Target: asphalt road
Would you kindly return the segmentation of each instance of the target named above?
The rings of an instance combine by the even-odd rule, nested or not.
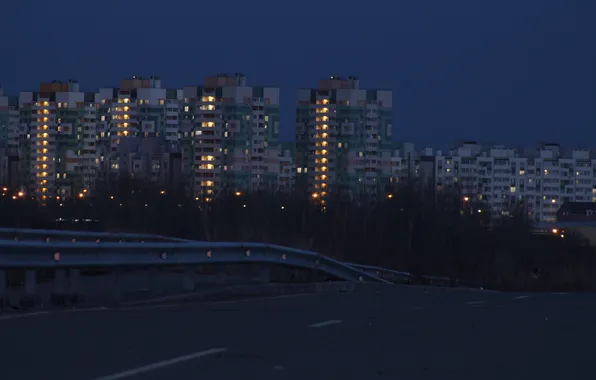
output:
[[[516,294],[430,288],[391,286],[383,290],[331,295],[316,295],[196,305],[155,306],[91,311],[58,312],[0,319],[0,379],[114,380],[118,379],[145,380],[227,379],[252,378],[263,380],[284,379],[474,379],[575,379],[592,377],[596,366],[591,349],[596,335],[596,294]]]

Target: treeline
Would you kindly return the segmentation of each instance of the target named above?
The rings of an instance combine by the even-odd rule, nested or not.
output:
[[[329,199],[324,208],[305,195],[286,196],[281,194],[221,192],[213,196],[213,202],[205,204],[184,196],[184,191],[177,189],[164,189],[139,181],[121,180],[96,191],[91,198],[87,195],[62,202],[55,201],[42,205],[32,200],[4,198],[0,200],[0,224],[7,227],[93,230],[98,231],[151,233],[205,241],[247,241],[272,243],[316,251],[349,262],[387,267],[423,275],[445,276],[470,285],[507,290],[596,290],[596,264],[593,249],[568,232],[563,240],[560,236],[534,234],[522,211],[512,211],[512,216],[498,223],[490,223],[488,212],[478,212],[477,206],[468,204],[456,190],[436,192],[415,184],[406,184],[395,188],[390,197],[384,195],[373,202],[355,202],[348,199]]]

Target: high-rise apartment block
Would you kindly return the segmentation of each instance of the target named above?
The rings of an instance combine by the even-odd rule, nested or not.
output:
[[[383,167],[391,155],[392,143],[392,92],[388,90],[367,90],[359,88],[359,80],[354,77],[343,78],[335,77],[319,81],[318,89],[302,89],[297,92],[296,134],[297,154],[297,175],[305,175],[311,197],[325,201],[329,194],[347,192],[358,195],[376,195],[388,186],[390,175],[384,175]]]
[[[150,178],[159,178],[160,171],[169,169],[168,160],[162,161],[154,157],[152,153],[170,153],[177,150],[182,99],[182,90],[162,88],[160,78],[154,76],[146,78],[135,76],[131,78],[122,80],[119,88],[101,88],[95,96],[95,101],[98,107],[99,126],[98,143],[99,147],[100,177],[103,181],[107,182],[123,173],[136,177]],[[156,146],[156,140],[167,145],[166,152]],[[118,148],[122,142],[122,148]]]
[[[361,89],[357,77],[332,77],[319,81],[318,88],[298,90],[296,94],[296,142],[280,142],[280,88],[249,85],[243,74],[221,74],[206,78],[201,85],[170,89],[164,88],[159,77],[133,77],[122,80],[117,88],[102,88],[93,92],[82,91],[76,81],[42,83],[38,90],[8,97],[0,87],[0,196],[33,197],[43,201],[47,199],[86,198],[102,185],[108,186],[122,176],[142,179],[163,187],[182,186],[196,201],[209,202],[225,193],[241,194],[262,191],[305,194],[324,205],[332,195],[355,199],[391,197],[397,184],[409,179],[429,186],[437,191],[455,186],[462,195],[462,202],[478,212],[489,213],[494,220],[522,210],[531,220],[539,222],[554,221],[559,206],[566,202],[596,202],[596,154],[588,150],[565,150],[556,145],[544,145],[537,149],[520,149],[464,143],[444,154],[429,147],[416,151],[413,143],[396,143],[393,139],[392,91]]]
[[[21,167],[23,187],[39,199],[43,200],[56,197],[69,197],[75,194],[83,194],[94,185],[96,174],[96,110],[93,93],[80,92],[78,82],[70,80],[66,82],[55,81],[41,84],[37,92],[21,92],[19,99],[21,129],[20,134],[20,154],[23,159]]]
[[[221,74],[206,79],[203,85],[184,88],[184,102],[183,119],[189,121],[194,139],[193,144],[187,148],[194,153],[189,157],[194,164],[193,180],[193,191],[196,199],[204,199],[208,201],[223,191],[239,192],[273,188],[277,186],[279,157],[283,153],[278,140],[279,134],[279,88],[247,86],[246,76],[239,74],[229,75]]]

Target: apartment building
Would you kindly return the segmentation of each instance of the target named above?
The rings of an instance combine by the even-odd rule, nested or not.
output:
[[[9,151],[12,154],[17,152],[18,142],[19,120],[19,113],[18,96],[10,96],[4,95],[2,87],[0,87],[0,149],[6,149],[7,155]]]
[[[566,202],[596,202],[596,156],[588,150],[575,149],[566,151],[556,144],[547,144],[535,149],[514,149],[501,146],[489,147],[474,143],[465,143],[450,151],[446,156],[439,151],[433,153],[429,147],[422,153],[423,157],[434,156],[433,176],[437,188],[452,186],[456,184],[461,188],[464,195],[464,202],[477,202],[485,206],[484,212],[490,212],[493,219],[510,215],[513,209],[521,207],[531,220],[538,222],[552,222],[556,220],[556,214],[560,206]]]
[[[19,96],[20,125],[19,136],[19,152],[21,179],[24,186],[31,195],[41,200],[57,197],[68,197],[78,194],[87,194],[89,188],[93,187],[96,176],[96,165],[97,161],[95,141],[97,120],[93,93],[87,93],[80,91],[78,82],[71,80],[65,82],[57,81],[41,84],[37,92],[21,92]]]
[[[19,118],[18,97],[4,95],[2,87],[0,87],[0,186],[5,186],[9,185],[14,186],[18,181],[18,144]]]
[[[345,78],[333,76],[328,79],[320,80],[317,89],[298,89],[296,96],[297,107],[296,116],[296,142],[297,146],[296,159],[298,182],[306,182],[308,194],[324,203],[329,194],[347,192],[356,196],[377,196],[388,184],[391,175],[383,177],[382,162],[391,158],[393,125],[392,116],[392,90],[370,90],[360,89],[358,77]]]
[[[282,153],[278,146],[279,128],[279,88],[256,86],[248,86],[246,77],[242,74],[219,74],[206,78],[203,85],[185,87],[183,92],[184,102],[182,124],[186,134],[189,125],[193,125],[189,131],[194,140],[192,146],[185,142],[182,156],[192,161],[193,194],[197,200],[210,201],[222,191],[255,191],[270,187],[277,179],[277,171],[273,172],[269,166],[272,152],[274,157]],[[186,162],[185,168],[190,167],[190,163]]]
[[[95,97],[95,101],[98,105],[98,116],[100,121],[98,138],[100,169],[100,176],[102,181],[107,182],[117,177],[121,173],[120,166],[120,156],[118,152],[118,147],[121,141],[127,139],[157,138],[167,144],[176,145],[178,141],[182,98],[182,89],[162,89],[161,78],[154,76],[148,77],[132,76],[134,77],[121,80],[119,88],[100,88]],[[155,146],[155,144],[145,144],[145,146]],[[153,154],[158,154],[161,150],[156,150]]]

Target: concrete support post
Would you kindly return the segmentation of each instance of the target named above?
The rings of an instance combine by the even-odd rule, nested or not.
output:
[[[113,303],[119,303],[121,299],[121,293],[122,289],[121,289],[124,272],[123,268],[115,268],[111,274],[111,299]]]
[[[261,283],[269,283],[271,280],[271,269],[269,265],[267,264],[260,264],[256,266],[257,276],[257,281]]]
[[[70,296],[72,303],[77,304],[83,301],[83,291],[81,287],[80,280],[80,269],[73,268],[69,269],[68,278],[68,293]]]
[[[8,300],[7,285],[7,281],[6,270],[2,269],[0,269],[0,310],[4,308],[8,307]]]
[[[67,286],[67,278],[65,269],[56,269],[54,277],[54,287],[52,292],[51,299],[52,304],[57,305],[64,305],[67,301],[67,294],[66,290]]]
[[[37,300],[37,271],[33,269],[29,269],[25,271],[24,288],[24,293],[21,298],[21,305],[24,307],[32,307],[36,306]]]
[[[151,294],[158,294],[159,292],[159,286],[158,277],[159,273],[157,268],[155,267],[150,267],[147,271],[147,288]]]
[[[69,293],[74,295],[75,294],[79,294],[81,293],[80,284],[80,270],[78,269],[70,269],[69,272]]]
[[[25,271],[25,294],[31,296],[35,296],[37,291],[37,271],[32,269]]]
[[[216,283],[221,284],[225,282],[226,280],[227,275],[226,272],[225,264],[216,264],[216,272],[215,276],[216,278]]]
[[[184,270],[184,290],[187,291],[191,291],[195,290],[196,285],[195,276],[195,271],[193,267],[186,267]]]

